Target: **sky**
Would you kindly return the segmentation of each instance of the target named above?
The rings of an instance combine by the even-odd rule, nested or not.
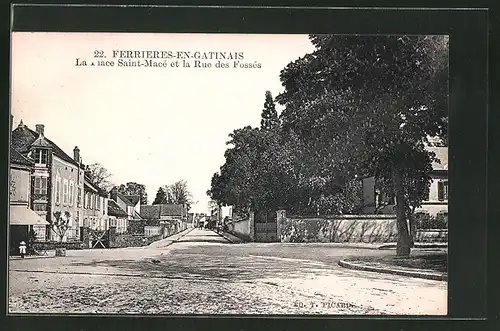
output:
[[[229,133],[244,126],[259,126],[267,89],[275,96],[283,90],[279,77],[280,72],[287,64],[312,51],[313,47],[306,35],[175,34],[97,33],[16,33],[12,34],[12,69],[11,112],[14,117],[14,129],[21,121],[34,130],[36,124],[45,124],[45,136],[52,140],[69,155],[73,157],[73,148],[78,145],[84,164],[100,163],[112,174],[111,181],[117,185],[128,182],[138,182],[146,185],[149,204],[153,201],[159,187],[182,179],[186,180],[195,202],[191,212],[206,212],[209,199],[206,195],[213,173],[218,171],[223,164]],[[239,64],[260,64],[260,68],[234,68],[234,60],[221,60],[230,68],[216,68],[217,59],[199,61],[212,64],[210,68],[195,68],[194,57],[208,52],[244,53]],[[177,58],[155,61],[168,67],[145,67],[119,66],[119,61],[137,61],[134,54],[126,51],[151,51],[150,55],[170,52]],[[107,61],[115,66],[97,66],[97,60]],[[186,59],[185,53],[176,52],[190,52],[192,58]],[[184,68],[183,61],[192,65]],[[177,60],[180,67],[174,67]]]

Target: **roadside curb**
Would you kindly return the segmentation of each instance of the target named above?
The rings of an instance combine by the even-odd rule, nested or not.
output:
[[[157,241],[150,244],[146,246],[141,247],[144,248],[162,248],[167,247],[175,243],[188,234],[192,231],[193,231],[194,228],[190,228],[166,238],[160,240],[164,240],[167,239],[171,237],[177,236],[177,238],[175,239],[173,239],[169,242],[159,247],[150,247],[155,243],[157,243]]]
[[[423,243],[415,243],[414,247],[412,248],[421,248],[419,249],[426,248],[448,248],[448,244],[446,243],[431,243],[427,244]],[[378,247],[378,249],[384,250],[385,249],[396,249],[397,244],[393,243],[389,244],[385,244]]]
[[[418,278],[441,281],[447,281],[448,279],[447,274],[437,273],[432,273],[421,271],[413,271],[397,269],[385,268],[370,266],[363,265],[355,263],[344,261],[346,260],[341,260],[337,263],[342,267],[355,270],[357,270],[382,273],[387,274],[391,274],[404,276]]]
[[[224,232],[220,233],[219,231],[219,233],[215,231],[213,231],[217,234],[222,237],[229,242],[233,244],[238,244],[245,243],[245,241],[237,237]]]

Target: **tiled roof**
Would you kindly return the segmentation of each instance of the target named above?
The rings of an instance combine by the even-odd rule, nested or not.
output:
[[[156,205],[141,206],[141,215],[146,218],[152,218],[162,216],[187,216],[186,212],[186,208],[181,204],[160,204]]]
[[[143,218],[150,219],[159,219],[160,215],[160,210],[159,205],[141,205],[140,209],[140,213]]]
[[[111,199],[117,201],[118,198],[122,200],[127,206],[136,206],[129,201],[126,196],[122,194],[115,189],[113,189],[110,193]]]
[[[15,149],[11,146],[10,149],[10,163],[13,164],[28,166],[33,166],[34,164],[34,162],[25,157]]]
[[[89,177],[88,176],[84,176],[84,185],[97,192],[99,191],[99,187],[93,183]]]
[[[124,211],[122,210],[114,200],[109,200],[108,203],[108,215],[118,217],[126,217],[129,215]]]
[[[23,154],[28,153],[32,144],[36,141],[39,136],[37,132],[30,129],[24,125],[23,126],[19,126],[12,132],[11,139],[11,145],[18,151]],[[44,137],[44,140],[49,143],[53,150],[54,154],[65,161],[75,165],[79,164],[71,157],[67,154],[60,148],[56,144],[46,137]]]
[[[440,162],[432,162],[433,171],[434,170],[448,170],[448,148],[446,147],[427,147],[427,150],[435,153],[436,157]]]
[[[161,215],[164,216],[187,216],[187,211],[185,207],[181,204],[162,204],[161,207]]]
[[[138,195],[124,195],[134,206],[137,205],[137,204],[140,200],[140,196]]]

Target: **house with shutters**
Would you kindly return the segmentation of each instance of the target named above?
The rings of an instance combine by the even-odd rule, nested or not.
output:
[[[432,171],[430,172],[431,182],[428,196],[421,202],[421,207],[415,210],[415,213],[424,213],[433,216],[442,215],[447,218],[448,208],[448,148],[441,146],[429,146],[425,148],[435,154],[438,161],[432,162]],[[395,214],[395,200],[394,196],[385,196],[375,189],[375,177],[367,177],[362,179],[363,205],[363,214]]]
[[[69,156],[55,143],[45,136],[44,124],[37,124],[34,131],[21,122],[11,133],[11,145],[13,149],[27,159],[32,160],[34,165],[31,177],[31,201],[33,210],[49,223],[54,219],[54,212],[60,212],[63,216],[68,215],[69,221],[69,228],[62,241],[79,239],[78,233],[82,215],[82,206],[77,202],[81,201],[84,188],[84,170],[80,161]],[[57,234],[47,225],[44,240],[58,240]]]

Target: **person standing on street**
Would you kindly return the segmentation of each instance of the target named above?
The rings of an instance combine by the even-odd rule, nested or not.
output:
[[[26,243],[23,241],[21,241],[20,244],[19,249],[21,257],[21,258],[25,258],[24,257],[26,253]]]

